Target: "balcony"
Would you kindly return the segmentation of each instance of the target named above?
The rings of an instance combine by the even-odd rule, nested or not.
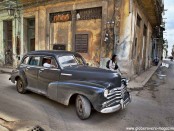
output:
[[[38,6],[48,4],[52,4],[60,2],[73,1],[71,0],[18,0],[18,2],[19,6],[26,7]]]
[[[164,9],[164,4],[163,0],[137,0],[138,3],[141,7],[148,18],[150,22],[153,27],[158,26],[161,24],[162,20],[162,13]]]

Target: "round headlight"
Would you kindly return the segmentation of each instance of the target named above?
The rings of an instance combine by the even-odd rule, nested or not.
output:
[[[109,93],[109,91],[110,90],[106,89],[104,91],[104,97],[107,97]]]

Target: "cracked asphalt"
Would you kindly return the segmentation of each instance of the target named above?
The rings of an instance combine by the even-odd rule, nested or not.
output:
[[[44,130],[47,131],[126,131],[126,127],[170,127],[174,126],[174,75],[174,62],[168,61],[164,61],[170,64],[169,68],[163,67],[159,68],[142,90],[138,91],[131,91],[132,101],[125,110],[109,114],[102,114],[92,110],[92,116],[88,119],[83,121],[78,118],[75,111],[75,106],[72,104],[67,107],[51,100],[43,96],[38,95],[34,93],[29,93],[24,95],[17,93],[15,85],[8,80],[10,74],[0,73],[0,131],[2,126],[4,130],[15,131],[31,131],[34,127],[37,128],[41,127],[40,131]]]

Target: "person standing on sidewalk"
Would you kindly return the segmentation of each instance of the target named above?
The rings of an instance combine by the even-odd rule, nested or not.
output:
[[[159,60],[158,56],[156,56],[153,61],[156,67],[158,65],[159,61]]]
[[[121,71],[120,71],[118,66],[117,63],[117,55],[114,54],[111,59],[110,61],[109,59],[109,69],[113,71],[117,71],[121,76]]]

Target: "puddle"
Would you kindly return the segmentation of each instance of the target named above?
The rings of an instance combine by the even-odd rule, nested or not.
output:
[[[154,100],[158,98],[157,94],[158,94],[159,91],[161,86],[164,86],[165,82],[166,83],[168,75],[167,75],[169,70],[168,70],[169,68],[166,68],[166,66],[167,65],[159,67],[149,80],[143,88],[143,91],[140,91],[136,92],[136,94],[135,95],[140,97],[154,99]],[[174,87],[172,90],[174,91]],[[168,64],[167,66],[168,67]]]
[[[156,74],[160,80],[164,80],[166,77],[166,75],[162,74]]]

